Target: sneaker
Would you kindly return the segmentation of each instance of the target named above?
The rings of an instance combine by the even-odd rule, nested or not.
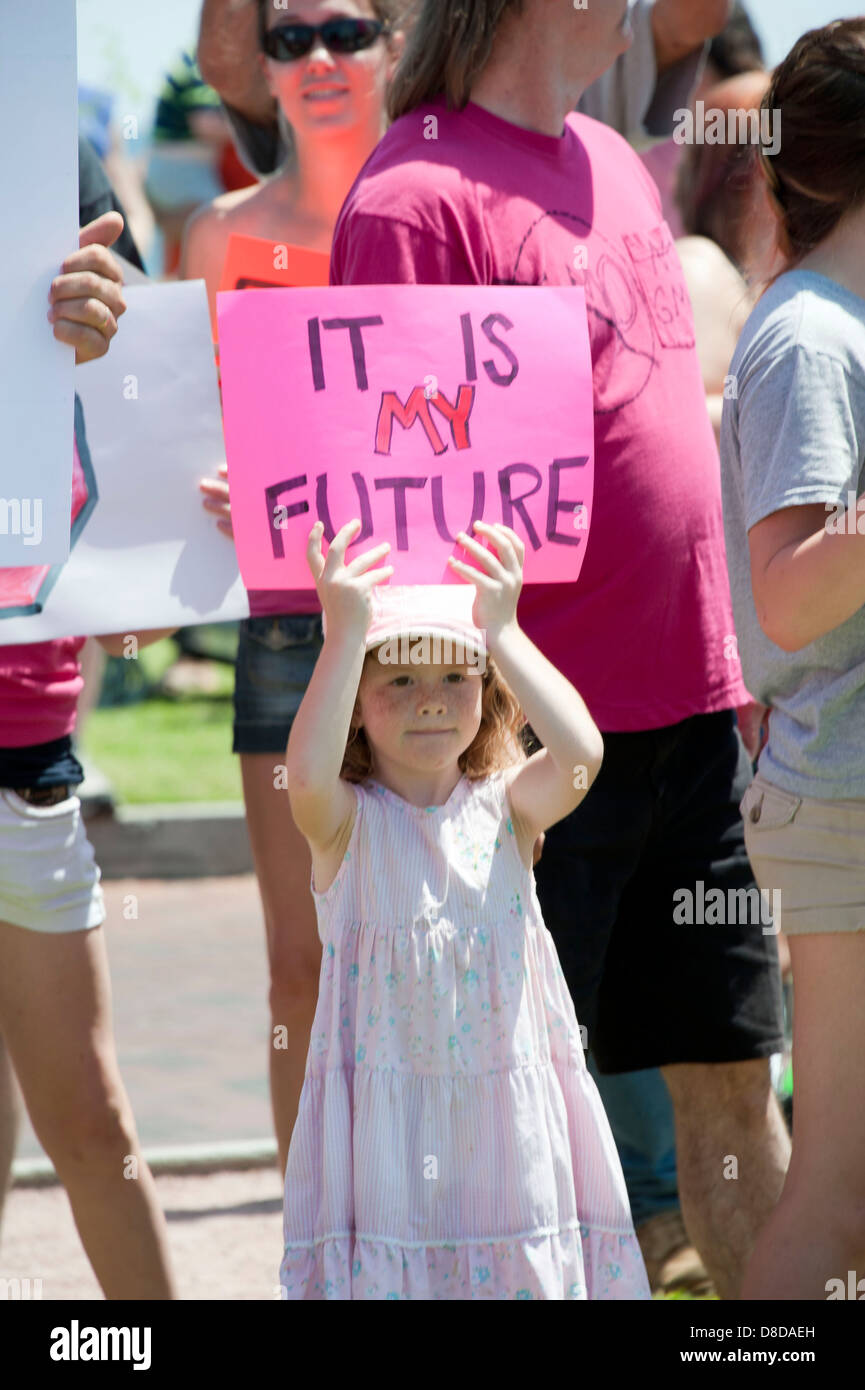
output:
[[[652,1217],[635,1230],[643,1256],[652,1293],[684,1292],[694,1297],[706,1297],[715,1295],[716,1291],[698,1253],[687,1235],[680,1209],[675,1208]]]

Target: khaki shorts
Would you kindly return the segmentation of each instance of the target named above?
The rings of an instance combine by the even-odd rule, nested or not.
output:
[[[786,935],[865,931],[865,799],[829,801],[796,795],[780,789],[758,773],[740,803],[745,829],[745,845],[759,889],[769,894],[776,922]]]

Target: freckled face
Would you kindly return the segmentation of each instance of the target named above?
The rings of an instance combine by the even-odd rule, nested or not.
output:
[[[358,692],[360,718],[378,766],[383,760],[417,770],[436,770],[455,766],[459,757],[473,742],[481,723],[483,681],[481,675],[466,665],[382,665],[374,651],[367,657]]]

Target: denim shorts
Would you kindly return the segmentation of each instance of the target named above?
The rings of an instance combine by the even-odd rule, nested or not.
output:
[[[291,726],[309,682],[323,642],[320,614],[256,617],[240,622],[234,700],[233,753],[284,753]]]

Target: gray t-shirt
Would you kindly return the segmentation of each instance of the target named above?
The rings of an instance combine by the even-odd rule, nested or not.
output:
[[[634,37],[630,46],[603,75],[588,88],[578,103],[578,110],[613,127],[639,150],[672,135],[677,111],[687,107],[705,63],[709,44],[688,54],[659,77],[657,72],[651,14],[656,0],[629,0]],[[269,174],[285,164],[293,150],[293,135],[285,121],[263,125],[252,122],[226,103],[225,110],[233,129],[236,147],[245,165],[252,173]]]
[[[837,628],[794,653],[786,653],[767,638],[759,625],[753,600],[747,532],[768,514],[792,506],[824,502],[828,521],[837,503],[847,508],[849,493],[860,495],[865,467],[865,301],[826,277],[810,271],[795,270],[781,276],[763,296],[746,324],[731,365],[730,376],[737,398],[725,400],[721,432],[722,483],[727,556],[736,629],[745,684],[755,698],[772,707],[768,742],[759,759],[759,772],[790,793],[830,800],[865,798],[865,606]]]

